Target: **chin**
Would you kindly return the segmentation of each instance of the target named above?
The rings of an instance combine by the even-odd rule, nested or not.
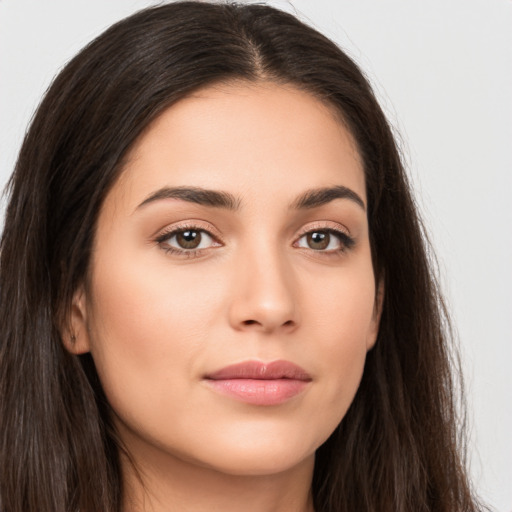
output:
[[[314,463],[314,452],[300,453],[289,453],[285,450],[270,452],[264,452],[253,450],[244,450],[243,453],[238,452],[230,453],[224,452],[222,456],[215,460],[213,458],[205,462],[203,458],[203,465],[218,472],[235,476],[267,476],[274,475],[302,467],[306,467]]]
[[[226,474],[241,476],[262,476],[276,474],[288,471],[299,466],[313,464],[315,451],[328,438],[328,433],[324,433],[321,437],[308,438],[303,432],[299,432],[294,436],[291,428],[289,433],[280,433],[268,431],[257,436],[252,433],[248,435],[230,436],[226,438],[211,436],[210,442],[202,446],[194,458],[195,463]]]

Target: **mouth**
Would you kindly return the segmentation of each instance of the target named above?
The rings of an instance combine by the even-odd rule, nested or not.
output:
[[[211,389],[221,394],[252,405],[279,405],[300,394],[312,380],[311,376],[302,368],[288,361],[279,360],[268,363],[257,361],[250,361],[228,366],[205,376],[205,381]]]

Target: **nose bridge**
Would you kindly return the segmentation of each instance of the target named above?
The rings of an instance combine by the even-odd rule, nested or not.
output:
[[[289,264],[285,249],[278,241],[270,239],[268,235],[261,234],[249,244],[245,244],[239,255],[235,276],[233,298],[231,306],[231,322],[235,328],[254,329],[270,332],[281,327],[289,328],[298,324],[298,313],[296,301],[295,282],[293,270]]]

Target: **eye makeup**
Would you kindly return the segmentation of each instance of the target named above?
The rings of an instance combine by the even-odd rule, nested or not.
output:
[[[292,244],[296,247],[308,249],[319,253],[323,253],[327,255],[332,254],[341,254],[353,248],[356,242],[346,227],[336,222],[330,221],[318,221],[310,223],[303,227],[299,234],[298,240]],[[305,245],[301,240],[305,238]]]
[[[159,247],[167,253],[180,257],[191,258],[203,256],[211,249],[224,245],[219,239],[220,237],[213,234],[210,229],[206,229],[200,225],[196,222],[190,222],[174,225],[160,233],[155,240]]]
[[[155,239],[155,243],[168,254],[185,258],[198,258],[206,255],[212,250],[225,245],[218,235],[212,233],[213,229],[207,229],[198,222],[191,221],[172,226],[159,234]],[[338,256],[353,248],[356,242],[354,238],[350,236],[347,230],[337,223],[331,221],[317,222],[304,227],[295,238],[292,247],[310,252],[320,256]]]

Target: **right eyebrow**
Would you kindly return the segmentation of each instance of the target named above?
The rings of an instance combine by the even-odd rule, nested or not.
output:
[[[177,199],[202,205],[207,206],[226,209],[234,211],[239,209],[240,205],[240,201],[234,196],[228,192],[206,189],[198,187],[163,187],[148,196],[143,202],[138,205],[137,209],[158,200],[167,199]]]

